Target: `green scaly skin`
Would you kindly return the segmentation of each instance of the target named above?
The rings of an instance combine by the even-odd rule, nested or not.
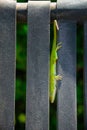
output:
[[[50,94],[49,92],[50,96],[50,102],[53,103],[54,103],[55,98],[56,94],[56,82],[57,80],[61,80],[63,78],[59,75],[56,75],[56,62],[58,58],[57,53],[57,52],[61,47],[61,45],[56,45],[57,35],[57,31],[56,20],[54,20],[53,27],[54,31],[54,35],[52,49],[50,59]]]

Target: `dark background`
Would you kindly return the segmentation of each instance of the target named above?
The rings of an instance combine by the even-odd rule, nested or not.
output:
[[[16,109],[15,114],[15,129],[18,130],[24,130],[25,128],[25,123],[26,117],[25,113],[26,105],[26,60],[27,42],[27,24],[21,24],[17,23],[17,34],[16,51],[16,94],[15,109]],[[83,130],[84,128],[84,116],[83,118],[84,112],[84,101],[83,94],[84,96],[83,79],[83,46],[83,40],[84,42],[83,35],[83,25],[80,23],[78,23],[77,26],[77,107],[78,125],[78,130]],[[56,119],[56,100],[54,104],[50,104],[50,130],[56,130],[56,124],[57,126]],[[51,27],[51,42],[52,44],[53,35],[52,24]],[[27,0],[17,0],[17,2],[27,2]]]

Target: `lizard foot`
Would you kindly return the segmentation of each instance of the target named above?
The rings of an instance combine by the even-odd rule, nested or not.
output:
[[[60,75],[56,75],[55,78],[57,80],[62,80],[62,76]]]

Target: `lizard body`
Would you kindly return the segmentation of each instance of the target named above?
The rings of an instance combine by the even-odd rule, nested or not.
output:
[[[54,20],[53,27],[54,35],[52,48],[51,52],[50,61],[50,102],[53,103],[55,99],[56,93],[56,84],[57,80],[61,80],[62,78],[62,76],[58,75],[56,75],[56,62],[58,59],[57,52],[61,47],[61,45],[60,44],[56,45],[57,35],[57,28],[58,30],[57,22],[58,21]]]

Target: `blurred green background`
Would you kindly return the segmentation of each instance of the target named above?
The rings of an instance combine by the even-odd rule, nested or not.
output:
[[[26,60],[27,42],[27,24],[18,24],[17,22],[17,36],[16,53],[16,94],[15,115],[15,129],[18,130],[24,130],[25,128],[25,122],[26,118],[25,114],[26,100]],[[84,116],[83,118],[84,112],[84,101],[83,97],[84,93],[83,84],[83,40],[84,42],[83,35],[83,27],[81,23],[78,23],[77,30],[77,106],[78,124],[78,130],[83,130],[84,128]],[[56,118],[56,100],[54,104],[50,104],[51,108],[50,109],[50,130],[56,130],[57,121]],[[52,41],[53,36],[52,29],[52,24],[51,26],[51,43]],[[27,0],[17,0],[17,2],[27,2]]]

